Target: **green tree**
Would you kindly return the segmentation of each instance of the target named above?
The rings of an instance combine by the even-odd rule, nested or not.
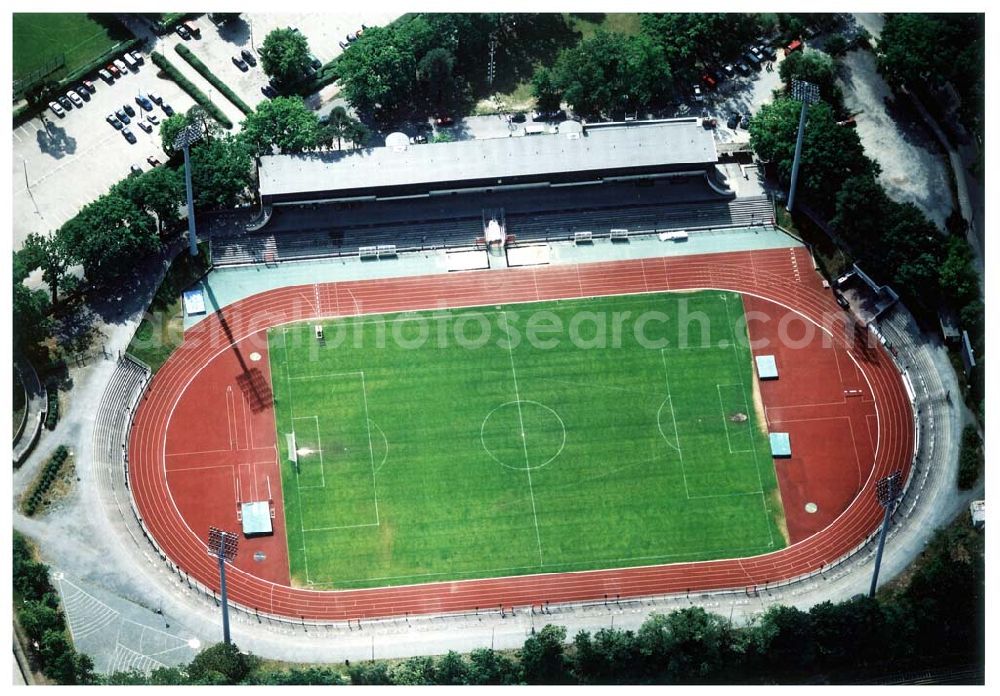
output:
[[[453,92],[454,78],[453,74],[455,58],[446,48],[434,48],[427,52],[420,60],[417,66],[417,76],[432,108],[440,109],[445,105],[447,95]]]
[[[393,684],[388,667],[383,661],[369,661],[362,663],[356,663],[351,665],[348,671],[352,685],[389,685]]]
[[[810,615],[796,608],[780,606],[771,606],[765,613],[756,627],[760,632],[769,669],[776,675],[800,675],[811,672],[815,659],[815,639]]]
[[[836,34],[828,39],[825,44],[824,48],[830,55],[835,57],[844,55],[848,48],[848,42],[842,35]]]
[[[227,135],[227,136],[198,144],[191,152],[192,185],[194,191],[196,207],[206,209],[233,207],[249,197],[254,175],[253,161],[249,147],[241,135]]]
[[[856,130],[837,126],[831,107],[821,102],[809,108],[799,176],[799,191],[826,216],[833,213],[833,200],[843,184],[852,176],[868,176],[874,178],[880,170],[878,164],[866,156]],[[800,112],[802,105],[793,99],[783,98],[763,106],[751,119],[749,126],[751,146],[761,159],[775,164],[782,185],[787,185],[790,179]]]
[[[573,665],[573,672],[580,683],[601,684],[613,683],[619,680],[622,674],[633,673],[637,667],[639,648],[636,638],[632,632],[612,629],[600,629],[593,637],[586,631],[579,632],[574,638]]]
[[[271,154],[276,150],[282,153],[296,153],[316,147],[319,141],[319,124],[317,115],[308,108],[300,97],[280,97],[260,103],[255,112],[247,116],[243,123],[243,130],[241,136],[255,155]]]
[[[942,291],[955,307],[961,307],[972,302],[978,298],[980,292],[978,276],[972,265],[972,253],[967,242],[963,237],[952,236],[947,239],[944,259],[939,270],[939,281]]]
[[[191,681],[195,683],[216,684],[239,684],[249,677],[259,665],[260,661],[255,655],[241,653],[235,644],[218,643],[203,650],[194,658],[188,667],[188,674]]]
[[[58,291],[65,277],[67,265],[65,258],[66,254],[60,246],[56,237],[41,235],[33,232],[27,236],[18,255],[23,264],[29,271],[41,267],[43,281],[48,284],[51,292],[51,302],[54,306],[58,301]]]
[[[389,122],[412,105],[416,81],[417,61],[413,46],[407,37],[399,35],[399,30],[394,26],[384,27],[373,27],[365,31],[364,35],[338,58],[338,70],[344,95],[355,109],[372,114],[381,121]]]
[[[917,13],[889,15],[883,27],[878,45],[877,60],[878,69],[889,83],[894,86],[909,84],[913,85],[930,80],[936,82],[947,72],[947,63],[955,57],[940,48],[945,32],[945,25],[932,15]]]
[[[276,670],[259,673],[252,683],[262,685],[281,686],[304,685],[343,685],[347,683],[340,673],[329,667],[314,667],[298,668],[294,667],[286,670]]]
[[[532,77],[532,90],[538,110],[545,112],[557,111],[560,107],[563,95],[556,85],[552,71],[548,68],[542,66],[537,68]]]
[[[161,166],[135,177],[130,177],[120,182],[112,189],[129,199],[142,209],[156,216],[158,230],[161,234],[175,225],[181,220],[180,207],[185,201],[186,195],[183,170]]]
[[[469,666],[460,654],[450,651],[437,662],[435,673],[435,683],[439,685],[463,685],[469,683]]]
[[[669,13],[665,14],[640,14],[640,25],[642,33],[656,43],[663,51],[664,59],[676,75],[686,81],[696,80],[699,76],[699,63],[706,63],[731,60],[743,52],[748,44],[761,32],[762,26],[758,15],[735,13]]]
[[[554,70],[555,83],[563,92],[564,98],[578,114],[590,117],[605,116],[663,103],[668,95],[672,76],[661,46],[642,34],[632,37],[599,31],[595,36],[559,54]]]
[[[473,650],[470,654],[470,659],[468,683],[472,685],[510,685],[522,683],[523,673],[520,665],[507,656],[488,648]]]
[[[13,345],[26,352],[31,353],[48,334],[50,323],[48,318],[49,300],[47,293],[43,290],[32,290],[19,281],[13,285],[12,310]],[[26,565],[25,570],[26,578],[31,576],[30,566]],[[15,577],[15,587],[17,581]]]
[[[842,92],[836,84],[837,73],[834,63],[830,56],[821,51],[796,51],[785,58],[780,64],[779,73],[787,91],[791,90],[793,79],[806,81],[816,85],[820,91],[821,98],[835,105],[839,105],[843,100]]]
[[[59,610],[50,606],[44,602],[35,600],[27,600],[19,607],[17,613],[18,620],[28,637],[33,641],[40,641],[45,633],[50,630],[61,630],[64,624],[63,616]]]
[[[64,224],[56,233],[60,243],[70,256],[69,261],[82,264],[87,279],[99,283],[112,283],[120,280],[133,271],[138,258],[159,250],[160,245],[155,222],[151,216],[130,200],[116,193],[109,193],[84,207],[76,216]]]
[[[271,31],[265,38],[259,49],[261,67],[272,80],[277,88],[286,93],[291,93],[305,81],[310,64],[308,41],[301,32],[291,28],[279,28]]]
[[[551,625],[547,625],[536,634],[529,637],[523,645],[519,653],[525,679],[528,684],[558,684],[567,683],[567,669],[568,663],[565,655],[564,644],[566,637],[566,627]]]
[[[355,120],[351,117],[343,106],[338,105],[334,107],[320,126],[320,134],[318,138],[319,142],[323,144],[332,144],[335,139],[338,150],[342,149],[342,141],[348,134]]]
[[[408,659],[397,665],[391,670],[390,675],[393,684],[400,685],[433,685],[437,682],[434,661],[431,657],[423,656],[417,656]]]

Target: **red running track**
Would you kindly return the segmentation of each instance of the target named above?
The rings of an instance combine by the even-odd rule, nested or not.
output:
[[[176,405],[204,365],[237,342],[273,325],[314,318],[616,294],[717,288],[764,298],[795,311],[821,327],[843,316],[827,290],[823,292],[806,249],[785,249],[400,278],[287,287],[246,298],[203,320],[186,333],[184,343],[158,371],[138,409],[130,435],[130,488],[146,528],[164,552],[180,567],[206,586],[218,588],[216,562],[207,555],[203,535],[193,532],[179,512],[166,480],[165,451],[168,428]],[[606,594],[626,597],[745,588],[797,577],[821,568],[846,554],[878,527],[882,515],[874,494],[875,481],[899,469],[908,477],[914,442],[911,408],[898,371],[880,346],[856,342],[848,333],[833,331],[830,339],[853,359],[863,376],[877,413],[875,458],[858,494],[831,524],[806,539],[775,552],[755,557],[618,569],[445,582],[361,590],[316,591],[270,582],[234,566],[227,575],[230,600],[262,612],[318,620],[336,620],[471,610],[476,607],[521,606],[600,599]]]

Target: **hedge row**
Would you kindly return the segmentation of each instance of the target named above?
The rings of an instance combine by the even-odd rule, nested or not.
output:
[[[53,430],[58,420],[59,403],[58,398],[58,388],[53,385],[48,387],[47,392],[48,399],[46,420],[45,424],[47,429]]]
[[[974,426],[966,426],[963,431],[959,460],[958,483],[959,490],[969,490],[976,484],[983,468],[983,454],[978,433]]]
[[[211,102],[205,94],[185,77],[179,71],[165,56],[155,50],[151,55],[152,62],[194,99],[206,112],[227,129],[231,129],[234,125],[221,109]]]
[[[229,86],[215,75],[200,59],[196,57],[188,47],[182,44],[175,44],[175,51],[183,58],[200,74],[245,114],[249,115],[253,111],[252,107],[248,106]]]
[[[64,446],[60,445],[46,464],[41,474],[35,483],[24,505],[25,514],[31,516],[35,513],[43,501],[45,495],[69,454]]]

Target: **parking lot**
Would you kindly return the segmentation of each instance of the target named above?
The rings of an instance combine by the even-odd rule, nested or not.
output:
[[[129,124],[138,142],[131,144],[104,119],[127,102],[140,114],[134,96],[152,89],[181,114],[195,103],[174,82],[157,77],[158,69],[151,64],[148,53],[158,49],[218,105],[237,124],[244,116],[173,50],[173,45],[182,42],[252,107],[265,98],[259,89],[267,81],[259,65],[243,74],[231,60],[244,47],[258,47],[268,32],[277,27],[296,26],[307,36],[313,53],[324,63],[341,51],[337,42],[361,25],[376,26],[393,20],[399,13],[375,10],[368,13],[322,14],[247,14],[219,30],[205,15],[197,20],[202,38],[185,41],[175,33],[155,38],[145,25],[129,26],[149,40],[143,52],[145,63],[108,86],[95,75],[89,77],[97,90],[81,108],[72,108],[62,119],[49,111],[12,131],[13,246],[17,249],[30,232],[51,233],[129,173],[132,163],[148,169],[146,158],[151,155],[165,162],[165,156],[159,146],[158,126],[149,134]],[[152,112],[163,118],[163,111],[157,106]]]
[[[138,142],[131,144],[105,120],[108,115],[128,104],[135,110],[137,118],[145,114],[135,102],[137,94],[152,91],[158,94],[178,112],[185,112],[194,102],[172,81],[158,78],[156,69],[146,55],[144,64],[123,75],[110,85],[92,75],[92,81],[96,90],[82,106],[73,108],[60,118],[47,109],[43,114],[13,130],[13,155],[12,159],[14,212],[14,247],[18,247],[29,232],[49,233],[57,229],[85,205],[107,191],[112,184],[127,176],[133,163],[149,170],[146,158],[151,155],[163,162],[167,159],[160,146],[159,125],[152,125],[152,134],[137,128],[135,118],[127,126]],[[166,116],[161,107],[154,105],[153,113],[162,121]]]

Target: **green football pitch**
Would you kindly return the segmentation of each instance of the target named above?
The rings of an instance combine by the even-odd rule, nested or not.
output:
[[[115,42],[129,37],[124,34],[118,37],[112,36],[112,31],[100,24],[87,14],[79,13],[13,13],[12,18],[12,36],[13,72],[15,80],[25,78],[62,53],[65,57],[65,67],[51,75],[51,79],[55,79],[94,59],[114,46]]]
[[[784,546],[783,515],[767,439],[755,399],[754,374],[739,294],[706,291],[612,297],[326,320],[321,341],[312,322],[271,329],[269,346],[291,576],[295,584],[323,589],[383,586],[446,580],[634,566],[761,554]]]

